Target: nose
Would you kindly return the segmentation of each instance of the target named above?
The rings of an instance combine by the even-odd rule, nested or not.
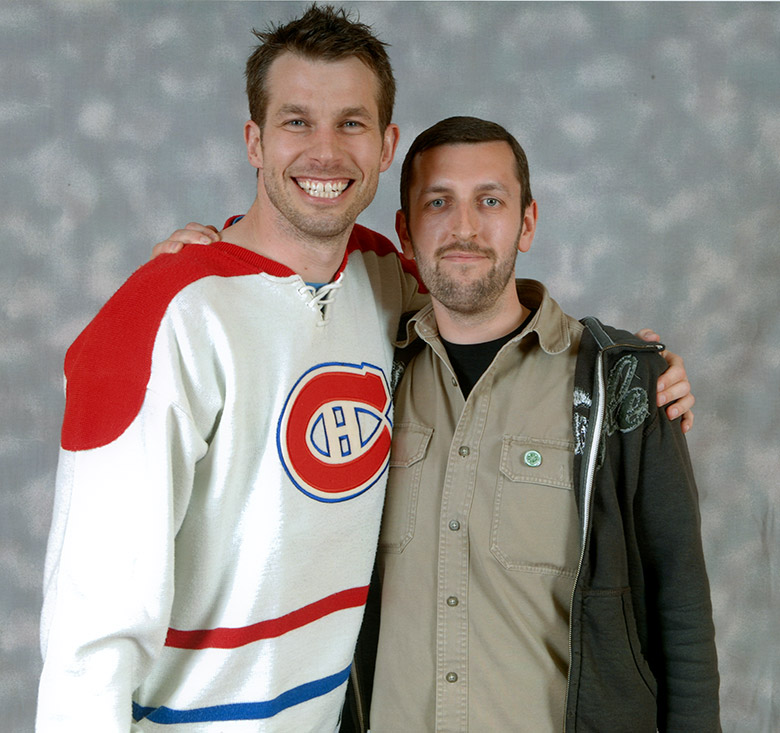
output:
[[[311,139],[311,144],[309,150],[310,157],[322,165],[328,165],[340,160],[341,152],[337,131],[327,126],[317,127]]]
[[[477,228],[476,213],[470,205],[463,203],[457,207],[453,233],[454,237],[462,241],[467,241],[475,238],[477,234]]]

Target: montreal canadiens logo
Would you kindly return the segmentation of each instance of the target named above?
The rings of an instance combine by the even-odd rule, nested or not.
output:
[[[278,424],[277,445],[282,464],[295,486],[310,497],[327,502],[339,502],[358,496],[377,482],[387,469],[391,442],[391,396],[383,370],[368,364],[331,363],[317,366],[307,371],[296,383],[287,398]]]

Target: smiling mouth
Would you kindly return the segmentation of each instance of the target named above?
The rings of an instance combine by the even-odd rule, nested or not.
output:
[[[352,184],[352,179],[326,180],[327,181],[313,179],[295,178],[297,185],[309,195],[315,198],[323,198],[332,199],[337,197]]]
[[[441,249],[437,254],[440,259],[445,260],[467,261],[472,260],[490,259],[490,253],[478,247],[466,247],[455,245],[451,245]]]

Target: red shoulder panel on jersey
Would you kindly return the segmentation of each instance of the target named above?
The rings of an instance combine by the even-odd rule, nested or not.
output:
[[[427,294],[427,290],[421,280],[415,262],[405,257],[392,243],[386,236],[360,225],[355,224],[348,243],[347,254],[353,251],[374,252],[380,256],[396,256],[399,261],[404,272],[408,273],[417,280],[419,292]],[[339,271],[340,273],[346,265],[346,256]]]
[[[123,433],[140,411],[151,371],[151,357],[159,326],[171,300],[185,287],[204,277],[213,276],[227,277],[264,272],[283,277],[294,274],[289,268],[231,243],[219,242],[209,246],[189,245],[176,255],[161,255],[137,270],[105,305],[73,343],[65,357],[66,403],[61,440],[62,448],[69,450],[85,450],[109,444]]]

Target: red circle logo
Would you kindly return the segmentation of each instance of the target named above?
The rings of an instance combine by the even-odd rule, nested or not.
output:
[[[388,467],[392,425],[389,415],[392,403],[388,384],[383,371],[374,365],[362,364],[329,363],[312,367],[296,383],[287,398],[277,427],[277,445],[280,458],[287,474],[296,487],[312,498],[327,502],[337,502],[350,499],[366,491],[382,477]]]

